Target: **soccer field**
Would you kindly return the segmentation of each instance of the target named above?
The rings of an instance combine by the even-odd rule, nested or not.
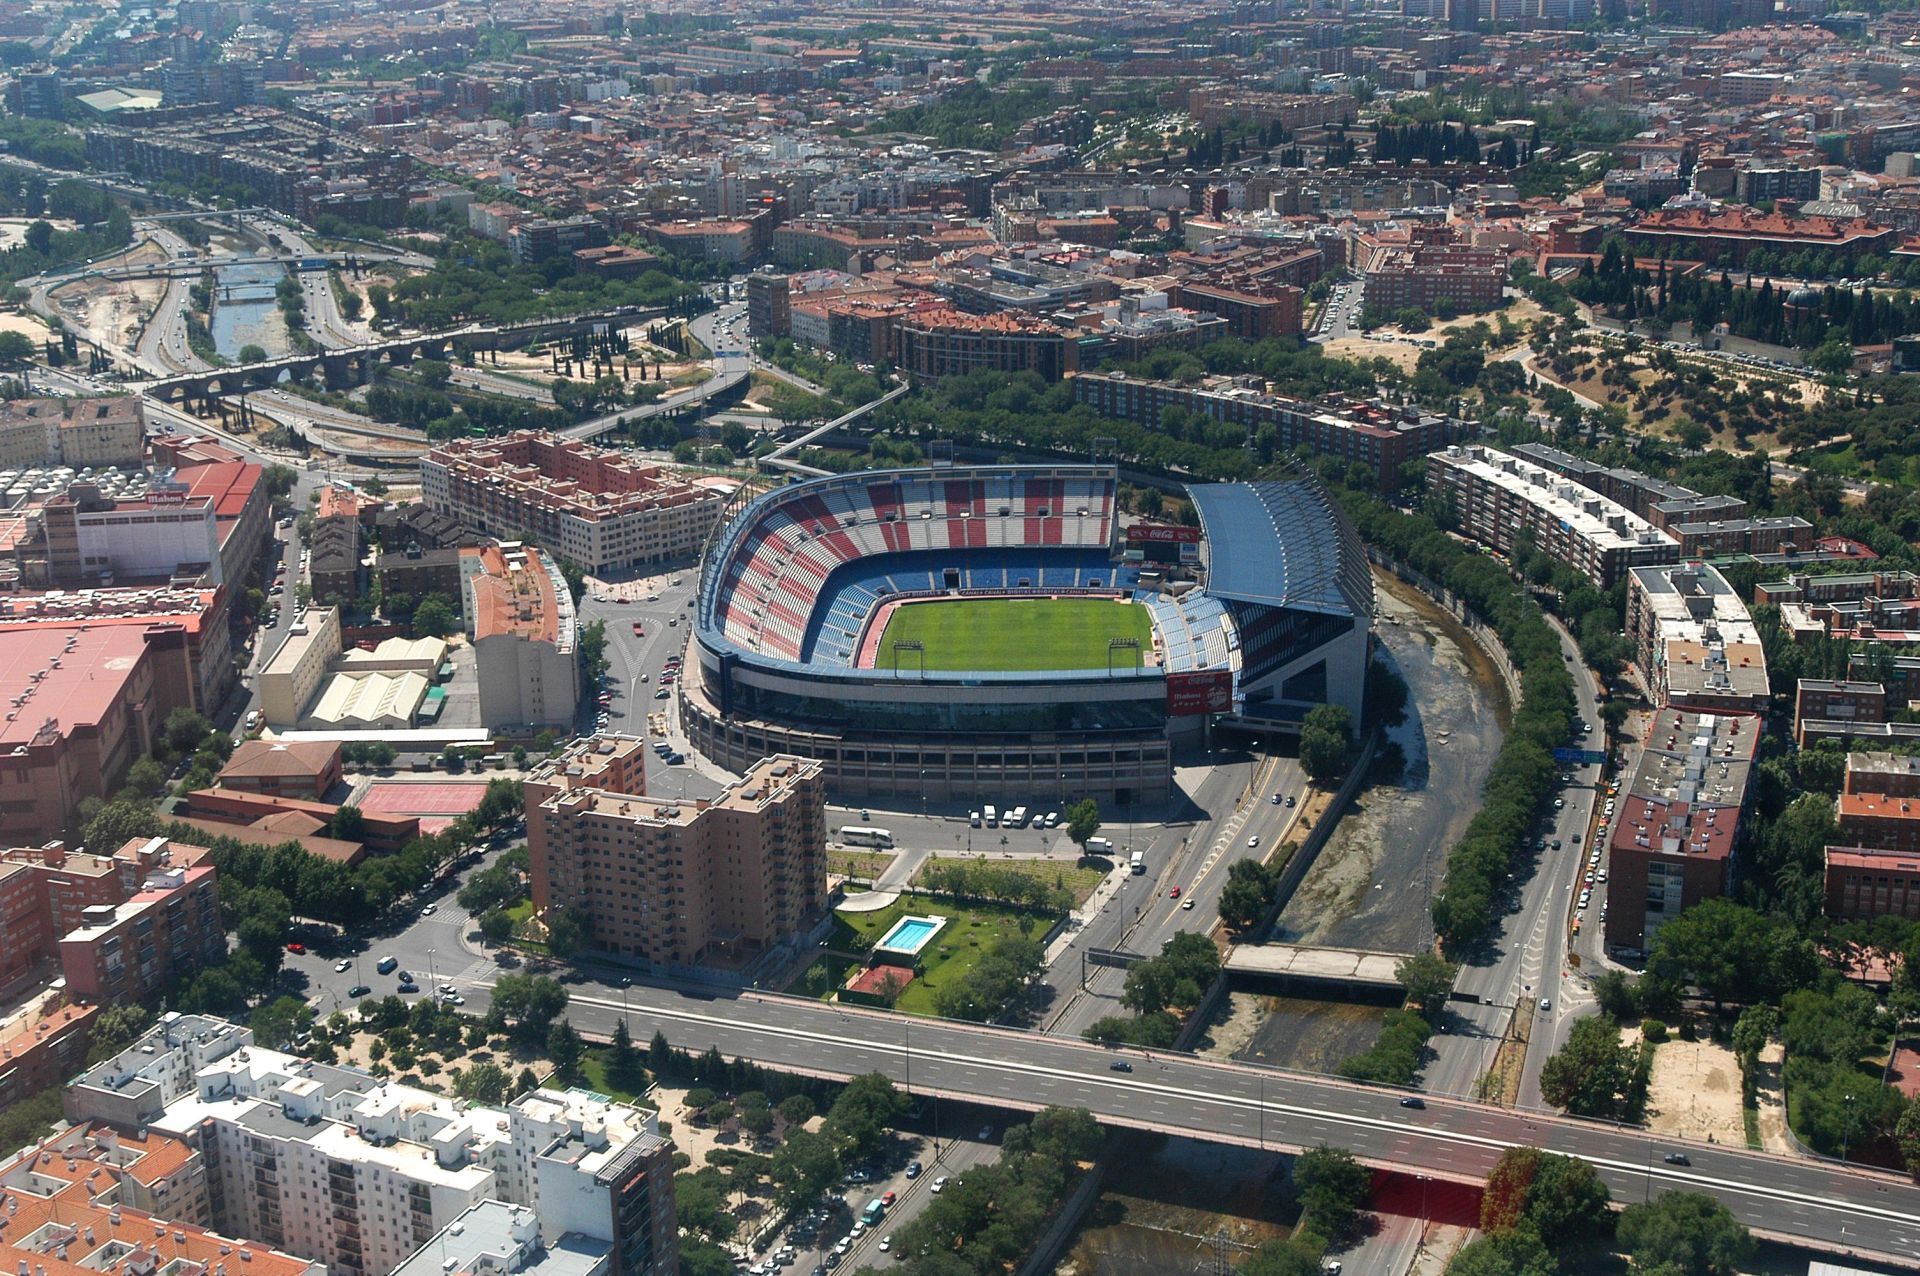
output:
[[[1114,667],[1137,668],[1152,644],[1148,609],[1136,604],[1085,598],[988,599],[908,603],[896,608],[888,622],[873,664],[880,669],[921,669],[920,652],[895,653],[895,643],[916,641],[923,644],[926,670],[1017,671],[1107,669],[1111,639],[1137,639],[1139,647],[1113,651]]]

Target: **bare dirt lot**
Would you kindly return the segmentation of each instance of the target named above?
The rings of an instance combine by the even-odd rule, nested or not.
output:
[[[1648,1103],[1648,1126],[1654,1131],[1696,1141],[1709,1141],[1743,1148],[1746,1144],[1739,1066],[1731,1050],[1706,1041],[1689,1042],[1672,1037],[1655,1048]],[[1622,1042],[1633,1046],[1639,1042],[1639,1029],[1629,1028],[1622,1031]]]

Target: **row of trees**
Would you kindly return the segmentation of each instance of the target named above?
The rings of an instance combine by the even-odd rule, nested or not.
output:
[[[376,320],[435,331],[469,322],[506,323],[620,307],[693,307],[705,301],[697,288],[655,268],[632,280],[612,280],[578,270],[565,253],[542,263],[517,264],[504,246],[469,234],[457,233],[426,247],[440,255],[434,269],[391,286],[373,285],[367,292]]]
[[[936,861],[925,870],[918,884],[921,889],[947,895],[961,902],[993,902],[1059,914],[1073,907],[1073,893],[1058,876],[1051,882],[1039,875],[997,866],[983,858],[975,861],[962,860]]]
[[[1433,901],[1435,930],[1449,951],[1466,951],[1483,942],[1506,905],[1508,877],[1529,854],[1538,817],[1558,780],[1551,750],[1566,742],[1577,702],[1557,637],[1528,592],[1496,562],[1476,554],[1449,536],[1428,516],[1405,514],[1365,492],[1348,489],[1341,495],[1364,540],[1447,588],[1493,628],[1521,675],[1523,699],[1484,787],[1481,808],[1449,853],[1445,881]]]
[[[1616,1248],[1630,1259],[1634,1269],[1683,1276],[1735,1276],[1757,1250],[1751,1235],[1721,1204],[1701,1193],[1669,1192],[1615,1214],[1609,1192],[1591,1164],[1579,1159],[1519,1146],[1504,1153],[1487,1180],[1480,1217],[1481,1236],[1459,1251],[1447,1266],[1448,1276],[1524,1276],[1585,1269],[1592,1263],[1608,1261],[1608,1250]]]

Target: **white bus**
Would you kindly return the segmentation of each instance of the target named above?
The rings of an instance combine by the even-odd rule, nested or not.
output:
[[[840,837],[843,844],[889,849],[894,845],[892,833],[887,829],[878,827],[846,826],[840,830]]]

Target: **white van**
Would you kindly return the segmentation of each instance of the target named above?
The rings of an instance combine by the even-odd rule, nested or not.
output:
[[[1130,868],[1133,875],[1145,875],[1144,852],[1136,850],[1131,854]]]
[[[994,828],[999,826],[997,808],[991,804],[985,804],[984,809],[984,819],[986,827]]]
[[[969,827],[978,828],[982,826],[982,817],[979,810],[969,810]]]
[[[1005,819],[1005,826],[1011,828],[1019,828],[1024,827],[1028,809],[1022,805],[1010,809],[1007,813]]]
[[[1095,836],[1088,839],[1085,845],[1087,853],[1103,855],[1112,852],[1112,843],[1104,837]]]

